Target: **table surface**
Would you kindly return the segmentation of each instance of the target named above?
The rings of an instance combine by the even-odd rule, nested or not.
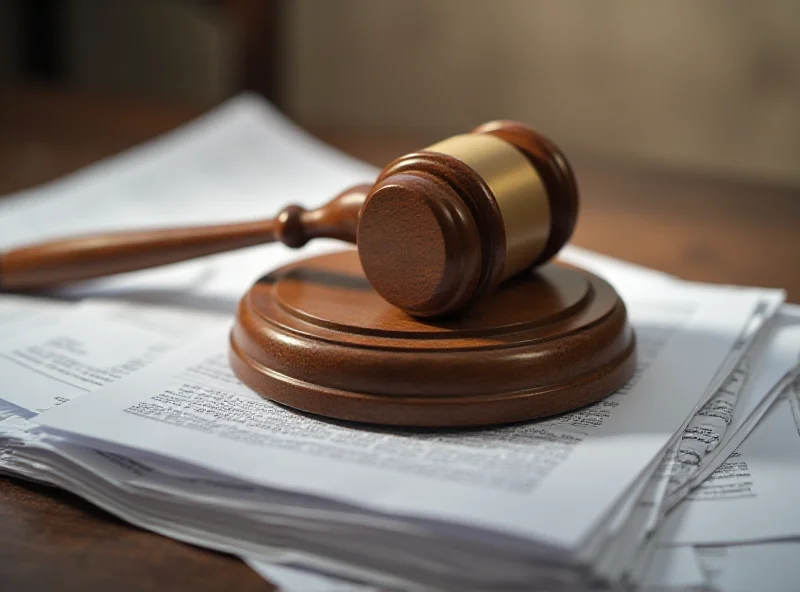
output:
[[[791,302],[800,302],[800,187],[784,187],[752,180],[724,178],[578,158],[574,162],[581,190],[581,213],[573,242],[578,245],[693,280],[784,288]],[[207,590],[268,590],[275,589],[234,557],[194,548],[132,527],[69,494],[12,478],[0,478],[0,587],[9,590],[136,590],[189,587],[196,592]],[[199,110],[183,106],[27,89],[0,93],[0,195],[47,181],[171,129],[198,114]],[[315,133],[329,143],[379,166],[393,157],[431,143],[437,138],[424,131],[314,129]]]

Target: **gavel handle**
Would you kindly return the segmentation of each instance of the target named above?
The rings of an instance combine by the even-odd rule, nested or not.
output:
[[[68,282],[88,279],[149,268],[261,244],[279,241],[293,248],[299,248],[312,238],[332,238],[355,243],[359,212],[369,190],[370,185],[359,185],[340,194],[329,203],[315,210],[307,211],[301,207],[292,205],[283,209],[275,219],[222,225],[124,232],[71,238],[28,246],[0,254],[0,290],[28,290]]]

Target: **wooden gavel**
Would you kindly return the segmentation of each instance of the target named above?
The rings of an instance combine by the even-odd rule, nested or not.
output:
[[[397,159],[381,171],[374,185],[361,185],[348,189],[323,206],[310,212],[297,205],[286,206],[275,219],[222,225],[126,232],[71,238],[25,247],[0,254],[0,290],[26,290],[148,268],[275,241],[297,249],[313,238],[333,238],[356,244],[366,278],[385,300],[411,314],[426,317],[456,312],[482,299],[506,279],[551,259],[570,238],[577,218],[578,200],[576,181],[566,158],[550,140],[520,123],[497,120]]]

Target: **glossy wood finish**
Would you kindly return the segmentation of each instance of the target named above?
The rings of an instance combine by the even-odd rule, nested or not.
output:
[[[370,186],[358,185],[345,191],[320,208],[309,211],[297,205],[286,206],[274,219],[223,225],[110,233],[65,239],[23,247],[0,254],[0,290],[27,290],[60,283],[82,280],[153,267],[261,244],[279,241],[292,248],[302,247],[312,238],[332,238],[355,243],[358,215]]]
[[[800,186],[782,185],[753,178],[739,178],[691,169],[691,164],[674,168],[651,168],[638,163],[604,159],[571,151],[571,163],[581,188],[580,216],[571,243],[690,280],[730,284],[763,286],[786,289],[790,302],[800,303]],[[430,130],[360,129],[328,127],[314,130],[321,139],[369,162],[382,163],[417,146],[436,141],[442,134]]]
[[[486,180],[463,161],[431,149],[398,158],[381,172],[374,187],[364,185],[348,189],[321,208],[309,212],[297,205],[286,206],[275,219],[214,226],[122,232],[62,239],[0,253],[0,290],[24,290],[137,270],[276,241],[297,249],[314,237],[335,238],[358,243],[363,268],[376,291],[396,306],[421,317],[455,313],[481,300],[513,273],[502,273],[509,258],[508,221],[504,221],[499,199]],[[547,238],[545,247],[522,259],[518,270],[548,260],[567,242],[577,216],[577,193],[575,181],[563,155],[543,136],[517,122],[493,122],[471,137],[498,136],[492,149],[503,149],[520,161],[520,169],[545,171],[545,199],[549,200],[549,218],[543,221],[556,230],[557,241]],[[527,157],[527,162],[507,144],[515,146]],[[536,199],[534,194],[523,192],[524,201]]]
[[[800,280],[797,230],[800,226],[800,188],[776,186],[755,181],[659,170],[572,157],[581,185],[581,217],[573,239],[576,244],[695,280],[786,287],[790,301],[800,303]],[[122,592],[165,589],[218,590],[268,590],[273,589],[237,560],[178,543],[128,526],[72,496],[7,477],[0,477],[0,581],[7,590],[118,590]],[[39,91],[0,92],[0,195],[53,179],[161,133],[196,115],[198,111],[180,106]],[[441,131],[337,128],[315,128],[319,137],[379,167],[397,156],[432,143],[442,136]]]
[[[158,590],[190,590],[194,592],[268,592],[276,589],[236,558],[180,543],[126,524],[73,495],[51,488],[0,476],[0,589],[7,592],[70,591],[75,592],[100,591],[128,592]]]
[[[459,137],[489,145],[490,161],[502,152],[530,177],[518,192],[517,199],[527,205],[540,203],[543,215],[529,223],[541,228],[541,244],[520,258],[509,232],[512,227],[528,233],[527,217],[504,221],[504,196],[465,161],[432,148],[400,157],[382,170],[374,186],[360,185],[346,190],[327,204],[310,212],[295,204],[285,207],[275,219],[213,226],[120,232],[61,239],[0,253],[0,290],[25,290],[128,272],[276,241],[297,249],[313,238],[333,238],[357,244],[366,276],[377,292],[394,305],[416,316],[434,316],[456,313],[486,298],[502,280],[551,258],[569,239],[577,214],[577,186],[565,158],[551,142],[523,124],[501,121],[485,124],[485,130]],[[499,187],[518,187],[518,181],[501,177]],[[505,271],[513,257],[512,272]]]
[[[486,300],[502,281],[508,253],[505,230],[506,226],[498,200],[487,183],[476,171],[461,160],[434,150],[425,149],[399,157],[382,170],[363,207],[358,237],[359,255],[367,278],[378,293],[390,303],[417,316],[431,317],[459,312]],[[549,140],[534,130],[517,122],[495,121],[476,128],[472,133],[496,136],[520,150],[544,181],[550,206],[550,235],[542,252],[528,261],[528,268],[546,262],[567,242],[575,225],[578,205],[577,185],[565,157]]]
[[[478,301],[500,284],[505,258],[505,242],[503,222],[496,200],[477,174],[457,159],[437,153],[421,151],[405,155],[392,162],[381,172],[362,212],[364,227],[359,230],[359,253],[364,271],[375,289],[392,304],[421,316],[432,316],[460,309],[469,303]],[[389,216],[396,216],[404,223],[401,229],[404,236],[389,234],[388,238],[403,248],[397,251],[399,258],[387,257],[379,248],[383,235],[381,230]],[[397,184],[397,180],[406,181],[412,188],[411,181],[416,179],[426,193],[440,195],[442,199],[434,205],[419,192],[413,197]],[[428,235],[432,248],[427,248],[419,242],[414,246],[406,244],[416,229],[433,231]],[[414,260],[418,261],[418,269],[426,273],[403,273],[401,267]],[[412,206],[407,212],[399,213],[408,200]],[[416,283],[421,287],[420,292],[413,288]],[[430,218],[433,224],[425,224],[426,218]]]
[[[435,427],[477,426],[515,422],[561,413],[594,402],[621,387],[635,371],[635,341],[622,301],[607,283],[583,271],[551,265],[520,275],[504,283],[482,303],[457,316],[437,320],[415,318],[390,305],[369,286],[354,250],[296,262],[266,275],[241,299],[231,337],[231,365],[238,377],[265,397],[301,410],[344,420],[404,426]]]

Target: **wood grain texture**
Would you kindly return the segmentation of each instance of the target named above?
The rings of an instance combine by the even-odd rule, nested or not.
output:
[[[413,314],[431,316],[462,307],[473,299],[482,278],[483,244],[479,227],[467,205],[447,183],[431,175],[410,172],[393,174],[378,181],[369,195],[361,214],[358,233],[358,251],[361,264],[372,287],[388,302]]]
[[[459,313],[487,299],[508,274],[504,273],[510,259],[507,229],[509,221],[503,220],[502,196],[494,194],[489,182],[463,160],[437,149],[442,143],[404,155],[389,163],[379,174],[374,191],[368,195],[361,215],[364,228],[359,230],[359,253],[366,276],[377,292],[394,305],[417,316],[428,317]],[[472,133],[493,135],[501,139],[500,146],[515,146],[509,150],[524,168],[532,167],[544,183],[550,207],[549,234],[543,248],[523,259],[515,271],[541,264],[553,257],[569,238],[575,226],[578,204],[577,185],[567,160],[554,144],[533,129],[515,122],[497,121],[479,127]],[[534,200],[538,197],[528,186],[521,196]],[[388,238],[396,248],[381,247]],[[519,151],[528,159],[519,159]]]
[[[257,282],[240,302],[231,339],[231,366],[239,378],[263,396],[297,409],[343,420],[415,427],[477,426],[515,422],[562,413],[598,400],[621,387],[635,372],[635,339],[622,302],[609,284],[584,271],[548,265],[505,282],[480,304],[457,316],[433,319],[417,319],[388,304],[369,285],[354,250],[299,261],[272,272]]]
[[[571,163],[581,189],[581,212],[572,240],[574,244],[629,261],[664,271],[689,280],[782,288],[786,290],[790,302],[800,303],[800,241],[797,230],[800,226],[800,186],[783,185],[750,177],[735,178],[689,173],[683,170],[646,167],[638,163],[599,159],[590,155],[571,154]],[[358,157],[377,164],[410,150],[421,144],[434,142],[442,134],[432,130],[362,129],[318,126],[315,131],[320,138]]]
[[[465,156],[441,148],[446,142],[396,159],[381,171],[374,186],[360,185],[346,190],[324,206],[308,212],[299,205],[288,205],[274,219],[223,225],[121,232],[66,238],[27,246],[0,253],[0,290],[28,290],[144,269],[276,241],[293,248],[303,247],[311,238],[334,238],[357,244],[366,276],[378,293],[394,305],[414,315],[429,317],[460,312],[488,297],[502,281],[550,259],[569,239],[577,214],[577,188],[572,172],[560,151],[536,131],[518,123],[499,121],[480,127],[486,131],[450,138],[461,146],[478,143],[482,148]]]
[[[442,181],[458,198],[466,208],[477,229],[480,253],[479,267],[477,271],[479,278],[473,290],[464,293],[457,299],[452,299],[442,307],[437,307],[439,294],[434,293],[427,307],[419,306],[412,311],[416,314],[430,316],[460,308],[468,302],[477,302],[490,292],[500,283],[505,261],[505,239],[502,219],[499,208],[488,188],[476,174],[459,160],[445,155],[422,151],[407,154],[395,160],[385,167],[379,176],[376,185],[380,185],[392,179],[406,175],[421,175]],[[374,268],[369,259],[365,259],[362,263],[369,279]],[[364,217],[370,215],[371,203],[368,197],[363,213]],[[392,282],[405,282],[403,275],[394,275]],[[475,273],[476,269],[464,270],[469,275]],[[378,259],[378,267],[386,262]],[[452,287],[446,284],[442,292]],[[381,293],[387,293],[380,284]]]
[[[750,180],[690,175],[677,170],[644,169],[634,163],[605,162],[573,156],[573,163],[581,188],[581,216],[573,239],[577,244],[690,279],[786,288],[790,301],[800,303],[800,280],[797,230],[800,226],[800,188]],[[137,530],[69,495],[12,478],[0,477],[0,580],[8,590],[148,590],[165,589],[226,590],[271,590],[240,562]],[[198,110],[186,106],[31,89],[0,92],[0,194],[20,190],[52,179],[162,133],[198,114]],[[321,139],[380,167],[399,155],[430,144],[443,136],[441,130],[413,130],[318,127],[313,130]]]
[[[0,254],[0,290],[27,290],[58,284],[144,269],[276,241],[293,248],[300,248],[313,238],[334,238],[355,244],[358,215],[370,186],[358,185],[344,191],[328,203],[311,211],[296,205],[285,206],[274,219],[221,225],[108,233],[56,240],[11,250]]]
[[[3,526],[0,536],[0,588],[12,592],[50,590],[83,592],[90,590],[112,590],[122,592],[154,590],[186,590],[216,592],[220,590],[265,592],[276,589],[236,558],[196,548],[130,526],[72,495],[50,488],[8,478],[0,478],[0,522]]]

